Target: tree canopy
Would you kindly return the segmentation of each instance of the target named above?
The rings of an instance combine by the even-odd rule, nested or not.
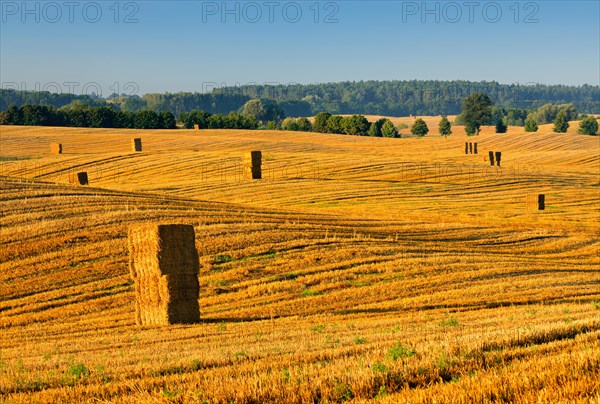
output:
[[[465,131],[470,135],[474,134],[478,135],[480,131],[480,127],[483,125],[488,125],[492,117],[492,109],[493,103],[488,95],[480,93],[475,93],[468,96],[464,101],[462,105],[462,111],[461,115],[465,125]]]
[[[415,121],[411,128],[411,133],[414,135],[421,137],[426,135],[429,131],[428,127],[426,123],[423,119],[419,118],[415,120]]]
[[[591,116],[584,116],[579,125],[578,133],[589,135],[595,135],[598,131],[598,122],[596,118]]]

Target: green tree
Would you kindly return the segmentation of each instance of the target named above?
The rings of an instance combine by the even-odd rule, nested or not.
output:
[[[264,124],[270,120],[279,121],[285,117],[283,109],[273,100],[261,99],[251,99],[244,104],[241,109],[242,115],[255,117],[260,123]]]
[[[312,131],[313,127],[313,126],[307,118],[303,117],[296,119],[296,124],[298,128],[297,130],[299,131],[308,132]]]
[[[382,118],[378,120],[370,124],[370,125],[369,129],[367,133],[369,136],[382,137],[382,128],[383,124],[388,120],[386,118]]]
[[[320,112],[315,116],[314,121],[313,128],[315,132],[324,133],[328,133],[327,122],[328,120],[331,116],[331,114],[327,112]]]
[[[115,122],[115,126],[118,128],[133,128],[135,127],[134,120],[134,113],[129,111],[120,111],[116,113]]]
[[[287,117],[282,121],[281,125],[281,129],[285,131],[298,131],[299,129],[296,119],[290,117]]]
[[[268,121],[266,125],[266,129],[269,130],[275,130],[279,129],[276,121]]]
[[[495,129],[496,133],[506,133],[507,131],[507,125],[505,124],[504,123],[502,119],[499,119],[496,124]]]
[[[468,135],[473,135],[471,134],[479,135],[481,125],[488,125],[492,116],[492,109],[493,103],[489,96],[481,93],[475,93],[468,96],[464,101],[462,105],[462,118],[465,123],[465,129]]]
[[[342,117],[338,115],[332,115],[327,121],[327,133],[341,134],[344,133],[343,130],[342,125],[343,117]]]
[[[242,108],[242,114],[248,116],[254,116],[259,122],[266,118],[266,110],[261,100],[259,99],[251,99],[244,104]]]
[[[429,131],[428,127],[424,120],[420,118],[417,118],[411,128],[411,133],[414,135],[421,137],[426,135]]]
[[[158,128],[160,123],[158,114],[156,112],[149,110],[143,110],[136,113],[134,117],[134,124],[136,129],[153,129]]]
[[[554,126],[553,131],[557,133],[566,133],[569,126],[569,124],[566,117],[566,113],[564,111],[560,111],[554,121]]]
[[[342,127],[345,133],[349,135],[355,135],[362,136],[366,135],[370,127],[369,121],[362,115],[356,115],[356,114],[349,117],[345,117],[342,121]]]
[[[545,124],[553,122],[558,116],[561,111],[565,113],[565,119],[568,121],[572,121],[577,119],[578,114],[576,109],[573,104],[555,104],[549,103],[540,107],[536,110],[531,112],[527,117],[533,119],[540,124]]]
[[[537,132],[538,130],[538,125],[536,121],[532,118],[528,118],[525,124],[524,128],[525,132]]]
[[[93,107],[89,109],[89,123],[90,127],[99,128],[111,128],[115,127],[116,115],[116,111],[109,107]]]
[[[581,121],[579,125],[578,133],[589,135],[595,135],[598,131],[598,122],[596,118],[592,116],[585,116]]]
[[[477,131],[477,130],[476,126],[471,123],[466,123],[464,127],[465,133],[469,136],[474,136]]]
[[[157,128],[168,129],[176,129],[176,120],[174,116],[171,112],[165,111],[162,112],[158,114],[159,122]]]
[[[2,124],[7,125],[22,125],[23,123],[23,119],[22,114],[19,108],[18,109],[15,105],[11,105],[6,111],[4,117],[4,119]]]
[[[397,138],[399,135],[397,130],[393,123],[388,119],[386,119],[381,128],[381,130],[383,137]]]
[[[451,134],[452,134],[451,126],[452,126],[450,122],[447,118],[447,116],[442,116],[441,120],[440,120],[438,128],[440,135],[446,137]]]

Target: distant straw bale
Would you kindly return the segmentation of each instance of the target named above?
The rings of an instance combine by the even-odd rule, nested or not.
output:
[[[63,151],[62,144],[58,143],[52,143],[51,146],[51,153],[54,154],[62,154]]]
[[[251,151],[251,152],[243,154],[242,159],[243,173],[243,177],[247,179],[262,179],[262,155],[261,151]]]
[[[141,152],[142,150],[142,139],[140,138],[136,138],[132,139],[132,151],[135,152]]]
[[[543,194],[528,194],[526,197],[526,204],[527,210],[545,210],[545,195]]]
[[[87,185],[89,185],[88,176],[87,172],[76,172],[78,173],[71,172],[73,173],[69,173],[68,178],[70,184]]]

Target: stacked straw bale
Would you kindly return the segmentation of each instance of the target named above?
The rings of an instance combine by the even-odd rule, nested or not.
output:
[[[130,227],[128,237],[130,259],[129,263],[130,273],[135,282],[136,308],[136,324],[141,325],[155,325],[184,324],[198,323],[200,319],[200,313],[198,300],[199,294],[199,259],[195,244],[194,228],[190,225],[167,225],[146,224]]]
[[[132,151],[135,152],[141,152],[142,150],[142,139],[140,138],[133,138],[132,141]]]
[[[543,194],[528,194],[526,197],[526,204],[527,210],[545,210],[545,195]]]
[[[88,185],[88,183],[89,185],[87,172],[79,172],[75,173],[69,173],[68,176],[69,183],[71,184]]]
[[[496,164],[499,168],[501,162],[502,152],[495,152]]]
[[[51,153],[54,154],[62,154],[62,144],[58,143],[52,143],[51,146]]]
[[[261,151],[252,151],[248,153],[244,153],[242,157],[243,175],[244,179],[262,179],[262,171],[261,167],[262,163],[262,155]]]

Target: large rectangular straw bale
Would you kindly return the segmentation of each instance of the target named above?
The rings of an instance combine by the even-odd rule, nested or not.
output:
[[[261,151],[252,151],[248,153],[244,153],[242,157],[243,173],[244,178],[249,179],[262,179],[262,171],[261,167],[262,163],[262,155]]]
[[[545,195],[543,194],[528,194],[526,198],[526,202],[527,210],[545,210]]]
[[[197,323],[200,319],[200,313],[198,300],[199,292],[198,274],[199,270],[199,259],[195,244],[194,228],[190,225],[166,225],[146,224],[133,227],[129,229],[128,239],[130,259],[129,263],[130,273],[136,284],[136,323],[142,325],[166,325],[178,323]]]
[[[467,142],[465,142],[465,154],[469,154],[469,150],[468,147],[469,143]]]
[[[496,161],[496,165],[499,166],[501,165],[501,162],[502,152],[496,152],[495,155]]]
[[[478,154],[478,146],[477,142],[474,142],[473,145],[473,154]]]
[[[490,165],[493,166],[495,165],[494,156],[494,152],[492,151],[490,151],[488,152]]]
[[[471,142],[469,142],[469,153],[472,154],[473,154],[473,143]]]
[[[141,152],[142,150],[142,139],[140,138],[133,138],[132,141],[132,151],[135,152]]]
[[[68,174],[68,179],[70,184],[87,185],[89,184],[87,172],[78,172],[76,173],[72,172]]]
[[[51,146],[51,153],[54,154],[62,154],[62,144],[58,143],[52,143]]]

